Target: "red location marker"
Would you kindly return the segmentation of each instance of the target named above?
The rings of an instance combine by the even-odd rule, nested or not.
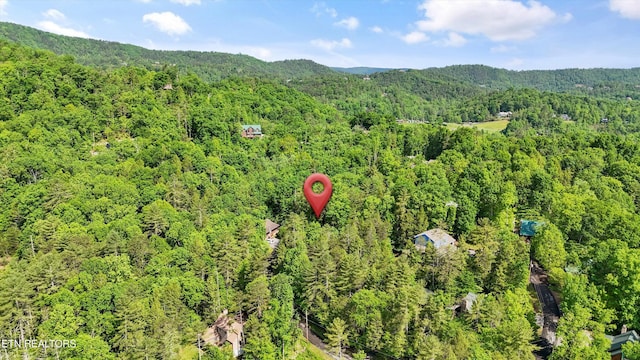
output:
[[[303,189],[305,196],[312,208],[317,218],[319,218],[326,205],[330,199],[332,195],[332,184],[330,180],[326,175],[318,173],[314,173],[305,180]],[[313,184],[318,183],[316,182],[320,182],[324,187],[323,191],[319,194],[314,192],[312,188]]]

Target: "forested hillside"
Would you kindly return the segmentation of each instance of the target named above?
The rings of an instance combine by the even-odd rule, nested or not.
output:
[[[131,65],[156,70],[160,67],[171,66],[176,66],[183,71],[188,70],[195,73],[205,81],[218,80],[232,76],[265,77],[281,79],[333,73],[332,69],[308,60],[291,60],[268,63],[247,55],[212,52],[188,51],[172,51],[150,50],[137,46],[108,41],[70,37],[53,34],[25,26],[0,21],[0,39],[10,40],[30,47],[52,51],[57,54],[72,55],[79,63],[109,68]]]
[[[336,71],[350,74],[354,74],[363,75],[372,74],[378,72],[382,72],[392,70],[394,69],[389,68],[384,68],[362,67],[352,67],[348,68],[342,67],[331,67],[332,69]]]
[[[30,47],[49,50],[59,54],[70,54],[81,64],[110,68],[132,65],[156,71],[168,66],[176,66],[179,74],[194,73],[205,81],[216,81],[231,77],[257,77],[275,79],[322,99],[338,99],[335,103],[344,108],[357,106],[359,111],[366,111],[372,103],[386,102],[396,118],[409,118],[419,120],[430,120],[421,114],[434,112],[424,103],[439,99],[472,95],[491,90],[505,90],[511,88],[531,88],[543,91],[567,92],[601,98],[626,99],[640,99],[640,68],[628,69],[576,69],[521,71],[512,71],[480,65],[460,65],[420,70],[359,67],[355,68],[331,68],[306,60],[293,60],[265,62],[246,55],[236,55],[214,52],[148,50],[137,46],[106,41],[60,36],[17,24],[0,22],[0,38],[16,42]],[[365,78],[370,82],[365,86],[348,86],[351,92],[346,94],[344,90],[334,88],[335,81],[345,78],[353,83]],[[350,105],[337,104],[341,101],[348,101]],[[391,99],[380,99],[390,93]]]
[[[448,76],[457,80],[496,89],[505,89],[511,87],[527,87],[541,90],[564,91],[584,90],[598,85],[611,84],[640,85],[640,68],[624,69],[577,69],[543,70],[513,71],[481,65],[455,65],[442,68],[432,68],[423,70],[428,74],[436,74]]]
[[[198,359],[197,340],[225,308],[245,326],[244,359],[314,359],[297,324],[307,316],[335,354],[346,349],[356,359],[530,359],[539,330],[535,317],[540,305],[528,288],[530,257],[542,264],[561,299],[562,315],[552,359],[609,359],[607,333],[617,332],[623,325],[640,330],[640,135],[640,105],[637,100],[617,100],[525,89],[485,92],[437,78],[395,89],[390,85],[380,99],[351,106],[341,75],[326,86],[334,95],[306,94],[274,78],[234,77],[208,82],[191,72],[180,74],[175,67],[148,69],[129,65],[105,70],[78,64],[72,58],[1,41],[0,46],[0,306],[0,339],[73,339],[77,347],[4,348],[2,353],[13,358],[80,359]],[[313,172],[327,173],[333,183],[333,196],[321,218],[316,220],[302,193],[303,180]],[[491,120],[500,110],[513,112],[505,133],[487,134],[464,127],[452,132],[437,123],[443,120]],[[414,247],[413,236],[435,227],[445,230],[458,241],[443,251],[428,243],[424,252]],[[434,124],[397,124],[395,106],[409,106]],[[280,223],[279,244],[273,251],[265,239],[265,219]],[[544,223],[529,241],[516,233],[521,218]],[[230,347],[203,347],[202,359],[232,359]],[[249,139],[240,136],[243,124],[260,124],[265,137]],[[478,297],[469,308],[455,306],[471,292]],[[393,91],[404,91],[416,101],[393,100]],[[359,77],[356,87],[366,94],[370,81]]]

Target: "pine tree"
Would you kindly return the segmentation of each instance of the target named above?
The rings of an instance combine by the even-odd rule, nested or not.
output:
[[[342,355],[343,349],[349,345],[347,329],[346,324],[341,318],[337,317],[331,323],[328,327],[326,335],[327,339],[327,343],[329,346],[331,351],[336,352],[338,355],[339,359],[342,359]]]
[[[144,346],[146,322],[145,318],[148,311],[148,305],[146,299],[140,299],[131,301],[127,303],[123,303],[116,312],[116,318],[118,322],[114,339],[114,346],[129,357],[136,358],[140,358],[143,352]]]

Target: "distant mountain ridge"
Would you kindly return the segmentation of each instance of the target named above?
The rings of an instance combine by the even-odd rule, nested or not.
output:
[[[511,87],[531,87],[539,90],[564,91],[586,88],[608,83],[613,83],[631,85],[640,85],[640,67],[625,69],[602,68],[584,69],[532,70],[517,71],[495,68],[484,65],[454,65],[441,68],[431,68],[420,70],[426,73],[445,75],[460,81],[471,83],[493,89],[503,89]]]
[[[71,55],[81,64],[110,68],[131,65],[160,70],[165,66],[177,65],[180,71],[193,72],[206,81],[215,81],[234,76],[277,79],[299,89],[306,87],[307,92],[317,97],[331,98],[331,93],[322,93],[326,85],[322,79],[308,80],[312,78],[345,77],[355,80],[366,77],[372,83],[366,87],[358,86],[354,89],[372,94],[390,94],[389,89],[402,90],[402,96],[408,94],[428,101],[442,97],[472,96],[486,90],[502,90],[510,88],[533,88],[545,91],[559,91],[606,97],[640,97],[640,67],[628,69],[575,69],[515,71],[490,67],[485,65],[455,65],[439,68],[429,68],[421,70],[369,67],[333,68],[316,63],[310,60],[290,60],[266,62],[247,55],[215,52],[150,50],[139,46],[101,40],[67,37],[12,23],[0,22],[0,38],[34,48],[49,50],[57,54]],[[356,96],[371,97],[363,93]],[[312,89],[312,85],[321,88]],[[335,94],[334,89],[327,90]]]
[[[247,55],[216,52],[151,50],[138,46],[109,41],[61,36],[18,24],[0,22],[0,38],[34,48],[48,50],[60,55],[71,55],[81,64],[108,68],[132,65],[150,68],[169,64],[173,64],[187,68],[207,81],[218,80],[231,76],[244,76],[288,78],[327,74],[333,74],[333,70],[326,66],[318,64],[310,60],[290,60],[271,62],[266,62]]]
[[[342,67],[330,67],[334,70],[340,72],[359,75],[369,75],[375,73],[388,71],[393,70],[397,70],[392,68],[388,68],[366,67],[348,67],[350,68]]]

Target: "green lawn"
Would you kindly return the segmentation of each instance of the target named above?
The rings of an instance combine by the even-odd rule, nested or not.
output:
[[[501,131],[505,129],[509,123],[509,120],[499,120],[495,121],[483,122],[467,124],[447,123],[446,126],[448,129],[453,130],[463,126],[467,127],[471,127],[475,128],[479,130],[485,130],[489,132],[497,132]]]
[[[332,357],[326,354],[321,350],[314,345],[307,341],[307,340],[303,338],[299,341],[303,348],[303,350],[296,358],[296,360],[334,360]]]

